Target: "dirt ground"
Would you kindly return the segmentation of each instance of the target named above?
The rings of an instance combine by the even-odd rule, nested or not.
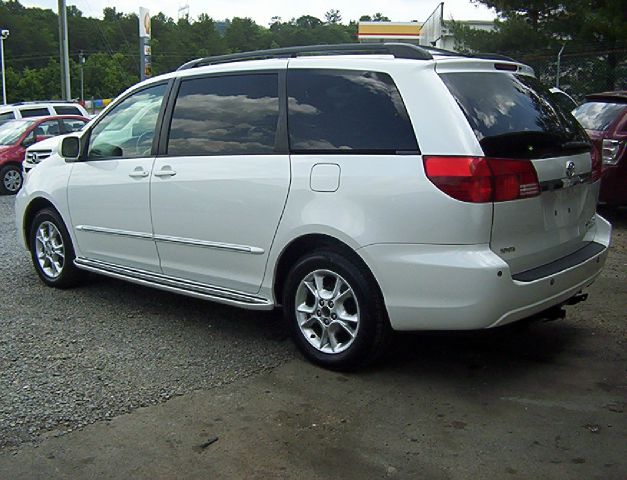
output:
[[[626,479],[627,469],[627,212],[601,212],[614,223],[613,242],[605,270],[589,291],[589,301],[570,307],[565,320],[477,332],[412,334],[397,336],[392,353],[384,362],[358,374],[342,374],[315,368],[293,351],[288,340],[265,344],[263,348],[281,348],[291,352],[280,366],[221,384],[176,396],[164,402],[91,424],[71,433],[51,432],[14,448],[0,450],[0,479],[101,478],[190,479],[194,478],[307,479],[397,478],[408,479]],[[222,316],[235,315],[235,310],[220,307]],[[237,338],[237,328],[230,328],[226,335]],[[114,282],[110,288],[124,288],[124,284]]]

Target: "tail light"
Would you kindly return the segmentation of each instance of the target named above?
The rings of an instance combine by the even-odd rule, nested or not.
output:
[[[426,175],[435,186],[448,195],[458,200],[475,203],[498,202],[534,197],[540,194],[540,187],[536,172],[530,160],[507,159],[483,157],[449,156],[423,156]]]
[[[602,170],[603,168],[601,154],[599,146],[595,145],[594,144],[591,154],[592,172],[591,181],[594,182],[600,179],[602,174]]]
[[[618,155],[620,147],[620,143],[618,140],[608,139],[603,139],[602,144],[602,165],[610,165],[612,166],[617,164],[619,159]]]

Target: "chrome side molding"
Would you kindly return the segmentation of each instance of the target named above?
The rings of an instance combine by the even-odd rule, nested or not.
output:
[[[79,231],[84,231],[89,232],[106,234],[111,235],[132,237],[134,238],[153,239],[153,235],[150,233],[139,232],[101,227],[92,226],[86,225],[78,225],[74,228]]]
[[[81,231],[106,234],[110,235],[123,236],[152,240],[159,242],[173,243],[192,246],[209,248],[228,251],[258,255],[265,253],[264,249],[258,247],[209,241],[179,237],[162,235],[153,235],[152,233],[131,231],[86,225],[76,225],[76,230]]]
[[[193,297],[256,310],[270,310],[275,306],[271,300],[244,292],[183,279],[145,270],[128,267],[83,257],[79,257],[74,260],[74,264],[81,269],[147,286],[156,288]]]

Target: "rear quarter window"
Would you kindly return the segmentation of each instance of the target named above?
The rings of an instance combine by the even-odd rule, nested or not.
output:
[[[82,115],[82,113],[77,107],[73,106],[67,106],[63,105],[65,106],[54,106],[53,108],[57,114],[64,115]]]
[[[418,151],[417,142],[405,106],[397,88],[390,76],[384,73],[361,71],[295,69],[288,72],[288,123],[291,150],[296,153],[394,153],[400,151]]]

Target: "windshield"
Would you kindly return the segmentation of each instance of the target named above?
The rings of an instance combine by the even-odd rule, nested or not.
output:
[[[512,158],[541,158],[571,154],[576,150],[589,150],[590,146],[585,132],[570,113],[556,103],[549,92],[537,79],[524,75],[490,72],[460,72],[440,75],[467,118],[486,156]]]
[[[0,145],[4,146],[11,145],[15,144],[19,139],[28,129],[34,122],[32,121],[17,120],[4,123],[0,125]]]
[[[573,114],[585,129],[599,131],[605,131],[620,114],[627,109],[627,104],[620,104],[601,102],[588,102],[583,104],[574,110]]]

